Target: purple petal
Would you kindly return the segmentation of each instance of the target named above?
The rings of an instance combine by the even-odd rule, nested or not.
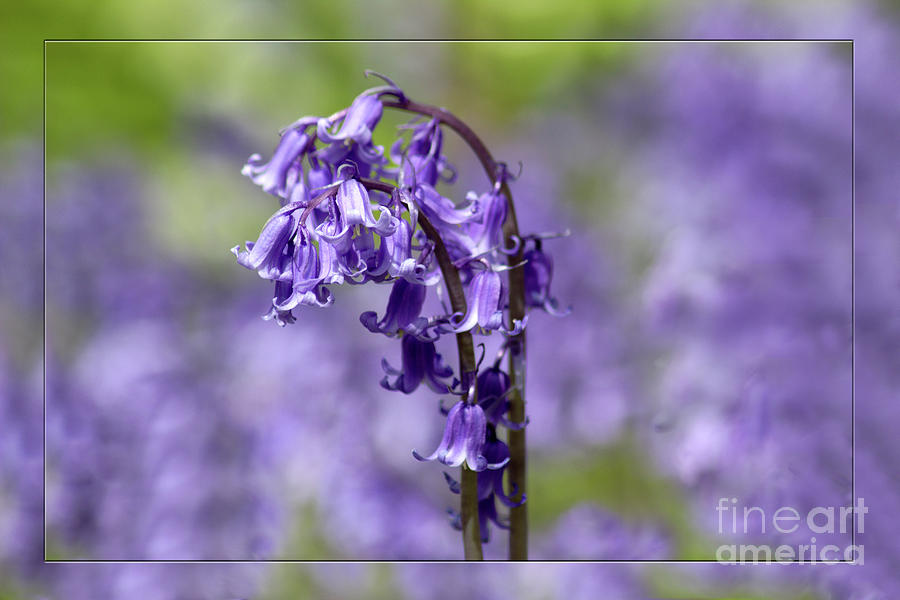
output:
[[[266,263],[280,256],[292,232],[292,215],[286,214],[275,214],[265,225],[257,240],[242,263],[239,256],[239,262],[251,269],[257,270]]]
[[[446,424],[442,439],[438,447],[432,454],[427,457],[423,457],[415,450],[412,451],[413,455],[417,460],[424,461],[431,461],[438,459],[449,466],[460,466],[464,460],[465,448],[462,449],[463,458],[456,464],[450,464],[448,456],[448,452],[453,444],[460,445],[457,441],[461,439],[462,424],[462,410],[464,406],[465,402],[460,402],[453,406],[448,414]],[[457,459],[458,450],[452,457]]]
[[[466,461],[469,468],[475,471],[483,471],[487,466],[487,461],[482,454],[482,450],[485,442],[486,432],[486,418],[482,409],[476,404],[467,404],[465,407],[465,429],[463,433],[466,441]]]
[[[336,203],[340,212],[344,226],[363,225],[372,229],[384,236],[390,236],[395,232],[399,224],[397,218],[393,217],[387,209],[382,207],[377,221],[373,213],[368,191],[360,182],[354,179],[349,179],[340,185],[336,199]]]
[[[459,208],[450,200],[437,192],[433,187],[426,185],[420,185],[417,189],[417,199],[422,209],[438,228],[443,224],[457,225],[470,222],[479,215],[477,202],[471,202]]]
[[[302,130],[290,129],[283,134],[271,160],[263,164],[260,155],[255,154],[250,157],[241,172],[268,193],[286,197],[286,179],[287,171],[308,144],[310,138]]]
[[[502,323],[502,313],[498,316],[501,291],[501,282],[499,274],[489,270],[477,273],[473,282],[472,303],[477,305],[478,321],[480,326],[491,329],[497,329]]]
[[[331,143],[351,139],[361,144],[366,144],[371,141],[372,129],[379,121],[384,108],[376,95],[364,93],[356,98],[349,108],[337,132],[332,133],[328,131],[329,124],[327,119],[321,119],[318,124],[317,131],[319,139],[326,143]]]

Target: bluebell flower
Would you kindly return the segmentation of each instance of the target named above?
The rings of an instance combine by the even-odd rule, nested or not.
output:
[[[487,430],[487,420],[480,406],[461,400],[451,408],[447,416],[447,421],[442,439],[438,447],[430,456],[423,457],[414,449],[413,454],[416,459],[422,461],[438,461],[450,467],[459,467],[464,463],[472,470],[480,472],[486,469],[501,469],[508,461],[508,456],[500,463],[491,463],[484,454],[484,450]]]
[[[524,494],[518,502],[512,500],[503,490],[503,474],[510,457],[509,450],[505,443],[496,438],[493,428],[489,426],[486,433],[487,439],[483,447],[483,456],[489,465],[500,465],[495,468],[488,468],[477,473],[477,491],[479,522],[482,541],[488,543],[490,536],[489,522],[505,530],[509,528],[508,523],[500,519],[496,507],[495,498],[499,498],[503,504],[509,507],[521,506],[526,500]],[[445,472],[444,476],[451,492],[459,494],[461,490],[459,482]],[[459,521],[458,514],[451,511],[453,517],[451,524],[459,530]],[[516,495],[517,489],[513,488],[512,494]]]
[[[290,310],[300,305],[329,306],[333,301],[333,294],[323,284],[334,282],[333,261],[323,262],[320,256],[319,247],[327,253],[327,246],[323,244],[316,245],[307,230],[303,226],[298,227],[297,206],[287,205],[277,212],[265,225],[256,243],[247,241],[245,251],[240,251],[238,246],[232,248],[238,263],[247,268],[257,270],[259,276],[276,282],[273,305],[263,319],[274,320],[280,325],[295,322]]]
[[[290,203],[297,203],[302,206],[306,206],[316,195],[334,183],[334,171],[330,164],[319,160],[309,154],[308,158],[309,164],[308,168],[304,170],[299,162],[289,168],[285,188],[290,191],[285,199]],[[327,212],[321,208],[313,212],[310,221],[313,226],[318,223],[317,217]]]
[[[289,299],[292,294],[292,290],[289,283],[278,281],[275,286],[275,292],[273,300],[273,305],[266,314],[263,315],[263,319],[267,321],[274,320],[279,326],[283,327],[287,324],[293,324],[296,320],[291,309],[283,309],[278,307],[282,305]]]
[[[290,262],[284,260],[289,241],[296,229],[297,223],[295,212],[298,206],[288,206],[275,213],[264,226],[256,242],[246,241],[246,251],[240,251],[237,245],[230,250],[236,256],[238,264],[252,270],[256,270],[261,278],[279,281],[289,281],[291,277]]]
[[[391,152],[392,159],[399,165],[404,157],[410,161],[416,176],[421,183],[434,187],[441,180],[451,182],[455,177],[455,170],[441,153],[442,149],[442,132],[438,119],[431,119],[420,123],[406,126],[413,131],[409,144],[403,147],[403,139],[398,139],[392,147]]]
[[[423,381],[436,393],[447,393],[453,388],[443,380],[452,376],[453,372],[451,368],[443,362],[441,355],[437,352],[433,341],[424,341],[411,334],[403,335],[401,342],[402,363],[403,367],[402,371],[395,370],[386,360],[382,359],[382,366],[386,374],[381,382],[381,386],[392,391],[401,391],[407,394],[412,393]],[[388,375],[397,377],[393,383],[389,382]]]
[[[379,166],[386,162],[383,155],[383,148],[372,143],[372,132],[382,116],[383,106],[377,95],[367,91],[356,98],[337,125],[328,119],[319,119],[317,127],[317,137],[328,145],[316,151],[314,156],[333,165],[353,163],[362,175],[367,176],[371,174],[374,167]]]
[[[524,503],[526,499],[524,495],[518,502],[511,500],[503,490],[503,474],[506,466],[510,459],[509,447],[502,441],[497,438],[495,429],[489,425],[487,429],[487,435],[483,453],[489,464],[498,465],[498,467],[479,473],[478,478],[478,499],[485,499],[492,495],[498,497],[502,503],[509,507],[516,507]],[[512,494],[514,495],[519,491],[513,486]]]
[[[279,300],[277,291],[276,298],[273,302],[275,308],[281,311],[288,311],[300,305],[306,305],[324,307],[333,303],[333,295],[329,289],[321,284],[320,267],[315,246],[304,234],[296,245],[292,261],[293,269],[289,296]]]
[[[478,499],[482,500],[496,494],[506,506],[511,507],[519,506],[525,502],[525,496],[518,502],[513,501],[503,490],[503,474],[510,457],[508,446],[496,437],[495,431],[489,426],[486,433],[486,441],[483,448],[483,455],[490,465],[500,465],[495,468],[490,468],[478,473]],[[459,483],[445,472],[444,477],[452,493],[458,494],[460,490]],[[512,494],[516,495],[517,489],[513,488]]]
[[[469,197],[470,203],[478,207],[480,219],[466,223],[466,232],[473,242],[472,250],[473,255],[481,255],[501,247],[504,237],[502,227],[507,215],[507,200],[497,186],[490,192],[478,196],[470,193]]]
[[[308,126],[316,122],[310,118],[298,122],[295,126],[285,131],[271,159],[263,164],[261,154],[252,154],[242,169],[242,174],[249,177],[267,193],[286,198],[288,190],[286,185],[288,172],[291,167],[298,164],[302,155],[310,146],[311,138],[305,131]]]
[[[502,291],[501,275],[488,268],[475,272],[466,289],[467,315],[454,314],[451,318],[454,332],[468,331],[477,326],[484,330],[498,330],[507,335],[513,336],[521,332],[525,326],[525,320],[515,320],[513,329],[506,328],[503,322],[503,315],[501,303]]]
[[[376,311],[366,311],[360,315],[360,321],[368,330],[374,333],[382,333],[386,335],[396,335],[419,319],[426,295],[426,290],[425,286],[409,282],[404,279],[397,279],[393,285],[384,317],[378,322]]]
[[[502,320],[503,316],[500,306],[502,284],[499,275],[490,269],[483,269],[474,274],[466,289],[467,315],[454,315],[450,322],[459,321],[454,324],[454,332],[471,330],[477,325],[485,329],[497,330],[503,326]]]
[[[510,405],[508,396],[512,389],[509,376],[501,369],[497,363],[489,368],[482,370],[477,379],[478,402],[484,411],[489,423],[494,426],[502,425],[510,429],[520,429],[525,425],[513,423],[506,418]]]
[[[368,144],[372,139],[372,133],[374,128],[380,120],[383,111],[383,107],[378,96],[367,91],[359,95],[353,102],[342,119],[336,131],[329,131],[329,127],[334,127],[327,119],[319,119],[317,126],[317,135],[320,140],[329,144],[338,142],[351,141],[362,144]]]
[[[340,251],[348,250],[357,225],[367,227],[384,236],[391,236],[399,225],[397,218],[391,215],[389,210],[385,207],[380,207],[380,213],[377,219],[374,215],[368,191],[357,179],[347,178],[339,185],[334,202],[334,215],[336,219],[328,223],[324,223],[316,228],[316,233],[327,242],[333,245]]]
[[[436,284],[440,276],[437,270],[432,263],[430,253],[423,252],[419,255],[418,259],[412,255],[413,247],[413,229],[405,219],[398,219],[398,228],[393,235],[382,238],[382,242],[388,262],[387,266],[389,274],[393,277],[405,279],[410,282],[428,285]],[[428,275],[429,269],[433,275]]]
[[[523,258],[525,262],[524,267],[525,290],[527,306],[539,308],[554,316],[563,316],[569,313],[571,309],[562,310],[558,309],[559,304],[556,298],[552,297],[550,293],[550,287],[553,271],[553,262],[551,257],[542,251],[539,239],[534,248],[525,252]]]

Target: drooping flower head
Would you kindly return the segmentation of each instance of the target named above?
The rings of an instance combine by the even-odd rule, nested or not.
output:
[[[367,330],[401,340],[402,370],[383,360],[382,388],[410,394],[424,382],[437,394],[455,393],[466,396],[448,412],[442,444],[427,458],[414,452],[416,459],[497,472],[479,480],[483,519],[501,524],[494,508],[494,495],[510,505],[502,487],[502,468],[510,458],[508,448],[496,438],[496,425],[518,430],[525,425],[508,421],[510,378],[496,365],[475,377],[475,368],[468,369],[461,387],[434,344],[445,333],[516,336],[524,330],[528,317],[504,320],[510,305],[504,271],[523,267],[530,297],[525,305],[555,308],[549,292],[550,258],[535,252],[517,266],[508,264],[510,255],[520,252],[523,237],[507,237],[504,227],[511,214],[506,166],[498,162],[487,192],[469,191],[459,202],[437,185],[455,182],[456,172],[443,153],[442,117],[427,116],[402,127],[411,133],[391,144],[390,161],[381,147],[374,144],[374,132],[384,112],[386,95],[406,103],[405,94],[390,80],[380,75],[388,85],[363,91],[347,108],[327,117],[304,117],[287,127],[270,161],[264,163],[258,154],[251,157],[243,172],[265,191],[278,197],[282,206],[264,225],[256,241],[233,249],[238,263],[275,284],[271,306],[265,317],[281,325],[295,322],[292,310],[302,305],[327,306],[335,300],[330,285],[379,283],[393,285],[383,317],[371,310],[362,313],[359,320]],[[439,307],[433,312],[426,310],[428,289],[435,289]],[[478,403],[468,403],[466,393],[483,387]],[[442,289],[447,285],[453,309],[448,307]]]

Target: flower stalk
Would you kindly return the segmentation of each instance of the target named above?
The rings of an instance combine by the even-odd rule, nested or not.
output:
[[[460,510],[465,560],[483,560],[478,514],[477,473],[463,464],[461,468],[461,485]],[[452,310],[463,314],[467,312],[465,293],[458,270],[451,259],[439,233],[422,211],[418,211],[417,222],[434,246],[434,253],[445,283]],[[477,366],[474,349],[474,343],[471,331],[463,331],[455,334],[457,344],[461,382],[465,401],[470,404],[477,404]],[[366,188],[380,191],[390,194],[397,188],[393,185],[372,179],[359,180]]]
[[[512,194],[505,179],[505,166],[495,160],[485,144],[467,124],[445,109],[416,102],[404,97],[394,100],[383,100],[383,106],[434,118],[451,128],[467,143],[481,163],[492,184],[500,186],[500,191],[507,200],[507,215],[503,225],[504,243],[506,248],[516,248],[515,252],[507,255],[507,264],[511,266],[520,264],[523,259],[524,249],[521,241]],[[510,420],[514,423],[524,423],[526,418],[524,393],[526,336],[524,330],[508,339],[508,366],[512,389],[510,396]],[[507,471],[510,485],[517,492],[512,499],[518,501],[525,496],[526,489],[526,433],[524,427],[517,430],[510,430],[508,436],[510,459]],[[528,560],[528,536],[527,503],[523,502],[510,509],[509,560]],[[508,274],[509,280],[509,328],[517,320],[525,319],[526,308],[524,272],[520,269],[510,269]]]

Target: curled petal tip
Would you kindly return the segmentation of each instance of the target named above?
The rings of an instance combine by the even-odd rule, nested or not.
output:
[[[365,311],[360,315],[359,319],[362,325],[372,333],[378,333],[380,332],[377,325],[377,313],[374,311]]]
[[[510,460],[509,456],[500,462],[496,463],[488,463],[485,459],[485,468],[489,470],[499,470],[505,467]]]
[[[485,457],[480,455],[473,457],[469,456],[466,462],[469,469],[477,472],[481,472],[489,468],[490,468],[488,463]]]
[[[500,328],[501,333],[508,337],[512,337],[521,334],[525,329],[527,324],[528,318],[527,314],[522,320],[514,319],[512,329]]]
[[[561,310],[557,308],[558,302],[554,299],[550,299],[544,303],[543,307],[546,312],[552,316],[557,317],[563,317],[569,315],[573,309],[572,305],[570,305],[564,309]]]

